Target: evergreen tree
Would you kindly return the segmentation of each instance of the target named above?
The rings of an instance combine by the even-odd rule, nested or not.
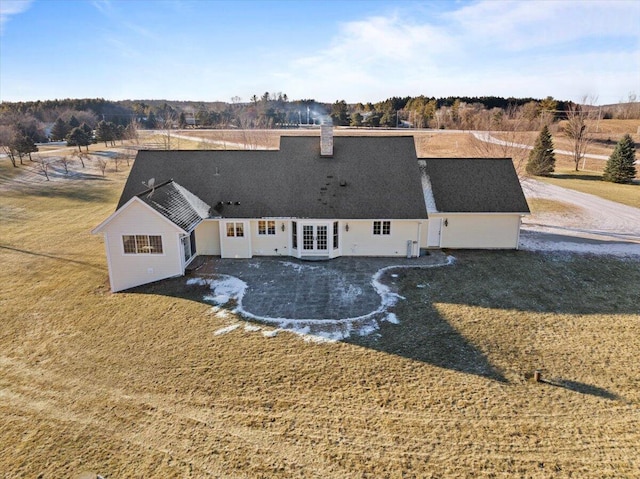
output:
[[[70,129],[72,129],[80,126],[80,123],[78,119],[74,116],[72,116],[69,121],[69,125]]]
[[[351,115],[351,119],[350,124],[351,126],[358,127],[362,126],[362,122],[363,120],[362,116],[359,112],[355,112],[355,113]]]
[[[547,126],[545,125],[541,131],[535,142],[533,149],[530,153],[526,168],[527,173],[538,176],[546,176],[553,172],[555,167],[555,163],[554,148],[552,138]]]
[[[101,120],[96,127],[96,141],[101,141],[105,143],[105,147],[108,147],[108,142],[114,144],[116,127],[113,123]]]
[[[634,178],[636,174],[635,159],[635,144],[630,134],[626,134],[617,144],[613,152],[607,162],[604,172],[603,179],[606,181],[618,183],[630,183]]]
[[[74,127],[71,131],[67,136],[67,146],[78,146],[79,151],[81,151],[81,147],[85,146],[88,152],[88,145],[91,144],[91,137],[83,128],[79,127]]]
[[[336,102],[332,105],[332,110],[330,115],[332,119],[334,126],[346,126],[349,124],[348,109],[347,105],[344,99]]]
[[[39,151],[32,138],[26,135],[17,135],[15,144],[14,148],[16,152],[19,156],[22,164],[22,160],[23,156],[28,155],[29,159],[32,161],[31,153]]]
[[[155,114],[151,111],[150,110],[149,114],[146,119],[145,123],[145,127],[149,129],[153,129],[157,128],[157,120]]]
[[[56,141],[60,141],[65,139],[70,130],[69,126],[62,118],[58,117],[51,130],[51,136],[52,140]]]

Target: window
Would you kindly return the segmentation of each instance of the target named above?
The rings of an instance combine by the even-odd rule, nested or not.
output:
[[[123,235],[123,245],[125,254],[163,254],[162,237],[158,235]]]
[[[244,224],[240,222],[227,222],[226,225],[227,237],[244,237]]]
[[[374,221],[373,224],[373,234],[376,235],[390,235],[390,231],[391,223],[390,221]]]
[[[292,222],[292,248],[297,249],[297,224],[296,222]]]
[[[334,221],[333,226],[333,248],[338,250],[339,246],[339,223]]]
[[[228,222],[227,224],[226,222],[227,237],[243,237],[244,235],[244,224],[240,222]]]
[[[258,235],[276,235],[276,222],[271,220],[266,221],[261,219],[258,223]]]

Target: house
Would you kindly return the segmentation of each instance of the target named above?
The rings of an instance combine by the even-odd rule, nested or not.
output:
[[[529,213],[529,209],[516,174],[512,161],[508,159],[497,159],[475,158],[469,159],[418,159],[429,218],[426,239],[426,248],[518,249],[521,216]]]
[[[185,273],[185,269],[197,255],[214,255],[226,258],[247,258],[276,255],[304,259],[329,259],[341,256],[419,256],[425,248],[517,248],[521,216],[529,210],[511,161],[506,159],[493,160],[417,159],[413,137],[333,137],[333,128],[322,125],[321,137],[281,137],[280,150],[222,151],[139,151],[115,212],[92,231],[104,235],[111,287],[113,292]]]

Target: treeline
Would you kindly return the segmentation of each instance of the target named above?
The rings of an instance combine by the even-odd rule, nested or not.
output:
[[[428,114],[441,108],[451,108],[458,104],[469,105],[481,105],[486,109],[506,109],[538,101],[532,98],[506,98],[490,96],[478,97],[393,97],[377,103],[367,103],[347,104],[343,101],[338,101],[333,104],[318,102],[312,99],[290,100],[286,94],[265,92],[262,96],[254,95],[246,102],[235,96],[229,103],[223,102],[144,100],[109,101],[101,98],[91,99],[61,99],[26,102],[4,102],[0,104],[0,115],[13,114],[25,115],[45,124],[52,124],[60,118],[68,122],[72,115],[83,112],[91,116],[81,120],[94,128],[99,120],[109,121],[117,125],[125,126],[135,120],[144,128],[160,128],[169,120],[178,126],[213,127],[267,128],[275,126],[316,124],[331,116],[336,124],[344,126],[351,123],[351,116],[361,115],[364,121],[373,116],[368,126],[395,126],[398,114],[406,118],[419,105],[428,104]],[[567,102],[558,102],[558,108],[562,110]]]
[[[215,128],[293,128],[331,121],[337,126],[370,127],[401,127],[451,129],[499,129],[514,116],[527,120],[518,125],[522,129],[539,130],[542,126],[566,117],[566,112],[572,108],[573,103],[548,97],[543,99],[527,98],[506,98],[493,96],[440,98],[421,96],[392,97],[380,102],[348,104],[342,99],[332,103],[322,103],[311,99],[289,100],[287,93],[265,93],[259,96],[254,94],[247,102],[235,97],[229,102],[146,100],[109,101],[101,98],[91,99],[62,99],[27,102],[0,102],[0,142],[11,136],[14,143],[27,143],[26,138],[35,143],[51,140],[65,140],[74,128],[95,131],[100,122],[106,122],[107,140],[126,138],[126,129]],[[628,102],[604,107],[596,107],[601,118],[640,118],[640,104],[631,95]]]

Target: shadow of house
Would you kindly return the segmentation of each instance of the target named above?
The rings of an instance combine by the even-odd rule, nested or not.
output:
[[[401,319],[399,325],[382,324],[379,337],[373,336],[350,336],[344,342],[399,356],[404,358],[422,362],[442,368],[483,377],[504,383],[508,382],[500,369],[493,365],[485,354],[444,318],[429,304],[403,304],[396,306],[396,312]],[[402,314],[406,309],[411,309],[411,315]]]
[[[414,305],[401,302],[394,307],[401,319],[400,324],[391,324],[384,321],[389,311],[381,307],[382,298],[371,282],[372,276],[379,270],[390,265],[400,264],[399,272],[407,271],[402,259],[376,258],[359,259],[342,258],[320,263],[309,263],[290,258],[279,259],[262,258],[258,260],[242,260],[214,259],[204,264],[199,271],[207,270],[209,276],[228,275],[242,279],[248,286],[242,301],[243,309],[250,314],[268,318],[279,318],[283,324],[290,317],[291,324],[307,328],[314,334],[313,321],[333,320],[321,327],[350,330],[351,334],[343,342],[465,373],[505,382],[505,377],[488,359],[485,354],[451,325],[429,304]],[[185,278],[176,278],[133,288],[128,292],[167,295],[212,304],[203,298],[212,294],[207,285],[187,285]],[[396,286],[390,284],[392,269],[382,275],[381,282],[392,289]],[[363,335],[358,328],[364,323],[372,327],[373,334]],[[403,308],[412,308],[411,319],[406,319],[402,313]],[[352,324],[344,324],[351,318],[361,318],[365,316],[369,319],[354,319]],[[449,267],[429,268],[430,271]],[[414,314],[417,307],[421,314]],[[264,324],[273,324],[264,320]]]
[[[382,320],[385,315],[377,317],[379,328],[366,336],[354,331],[343,342],[452,370],[507,383],[504,373],[490,359],[488,355],[439,313],[434,304],[452,304],[537,313],[580,314],[638,314],[637,302],[633,294],[623,299],[613,292],[620,287],[620,281],[600,281],[592,276],[594,270],[600,272],[603,278],[620,278],[640,285],[640,269],[634,261],[612,261],[597,256],[501,251],[457,251],[455,265],[432,268],[404,268],[386,271],[379,280],[408,299],[389,309],[400,318],[399,324],[391,324]],[[336,313],[338,317],[347,317],[373,310],[380,305],[380,298],[369,282],[374,273],[385,266],[402,264],[402,259],[376,258],[342,258],[323,263],[310,264],[290,258],[263,258],[251,260],[215,260],[207,275],[226,274],[240,278],[249,285],[242,302],[245,310],[268,317],[311,318],[326,318],[327,310]],[[210,291],[208,286],[187,285],[184,276],[134,288],[128,292],[174,296],[209,304],[204,298]],[[617,399],[616,395],[599,387],[563,378],[548,384],[609,399]],[[343,309],[336,297],[349,285],[358,285],[362,290],[356,301]],[[307,306],[314,300],[316,309],[303,309],[318,312],[317,316],[297,315],[296,304]],[[430,283],[430,288],[416,289],[416,284]],[[321,273],[322,268],[331,268],[331,273]],[[584,301],[585,296],[596,300]]]

